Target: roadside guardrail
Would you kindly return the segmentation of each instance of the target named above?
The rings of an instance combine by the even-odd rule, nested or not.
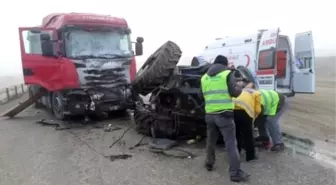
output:
[[[17,98],[21,96],[28,91],[28,89],[27,85],[23,84],[20,84],[16,85],[10,86],[6,88],[0,89],[0,105],[3,104],[7,103],[9,101]]]

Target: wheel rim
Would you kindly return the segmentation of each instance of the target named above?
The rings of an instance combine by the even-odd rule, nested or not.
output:
[[[58,115],[62,115],[63,113],[63,103],[62,105],[61,97],[59,93],[55,93],[53,101],[52,101],[54,113]]]

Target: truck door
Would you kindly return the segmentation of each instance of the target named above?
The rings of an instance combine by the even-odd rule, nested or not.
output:
[[[260,41],[258,49],[257,58],[257,70],[256,72],[258,85],[260,89],[269,89],[276,90],[277,85],[276,76],[277,67],[276,64],[276,51],[279,33],[279,28],[275,28],[277,29],[270,29],[263,32]]]
[[[296,34],[295,39],[295,44],[294,53],[297,64],[298,65],[296,65],[298,69],[294,71],[293,80],[293,89],[295,93],[315,93],[315,60],[314,47],[312,34],[311,30],[307,32],[301,33]]]
[[[59,49],[57,41],[57,35],[55,29],[37,28],[19,28],[19,33],[21,56],[23,72],[25,84],[32,84],[39,85],[45,88],[50,91],[55,91],[67,88],[74,88],[79,87],[78,78],[74,64],[69,61],[65,60],[61,60],[61,58],[58,51]]]

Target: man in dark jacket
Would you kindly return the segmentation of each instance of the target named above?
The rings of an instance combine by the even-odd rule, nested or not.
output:
[[[212,171],[215,161],[215,146],[219,135],[218,130],[219,130],[223,137],[228,154],[229,160],[229,172],[231,181],[239,182],[248,180],[249,175],[240,169],[240,156],[238,152],[236,138],[236,133],[234,121],[234,112],[233,114],[234,104],[232,101],[232,97],[238,97],[242,91],[241,87],[237,85],[235,71],[231,71],[228,67],[228,61],[226,57],[218,55],[208,70],[206,74],[203,75],[201,81],[202,91],[205,101],[205,106],[207,129],[206,156],[205,168],[209,171]]]

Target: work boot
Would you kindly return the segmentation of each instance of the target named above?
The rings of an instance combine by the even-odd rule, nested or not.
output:
[[[267,141],[263,142],[262,141],[263,147],[266,151],[267,150],[270,148],[271,148],[271,142]]]
[[[239,172],[235,175],[230,177],[230,180],[234,182],[243,182],[248,180],[250,176],[251,175],[241,170],[239,170]]]
[[[212,171],[214,167],[214,165],[210,164],[205,164],[205,166],[203,167],[205,167],[207,171]]]
[[[279,143],[281,144],[277,144],[271,147],[271,151],[280,152],[278,151],[282,151],[286,148],[285,147],[284,143]]]
[[[269,137],[262,136],[258,136],[257,138],[256,136],[254,143],[255,143],[255,147],[266,149],[266,150],[270,148],[271,147],[271,143]]]
[[[246,157],[246,161],[249,162],[253,162],[259,159],[257,156],[252,156],[254,157]]]

